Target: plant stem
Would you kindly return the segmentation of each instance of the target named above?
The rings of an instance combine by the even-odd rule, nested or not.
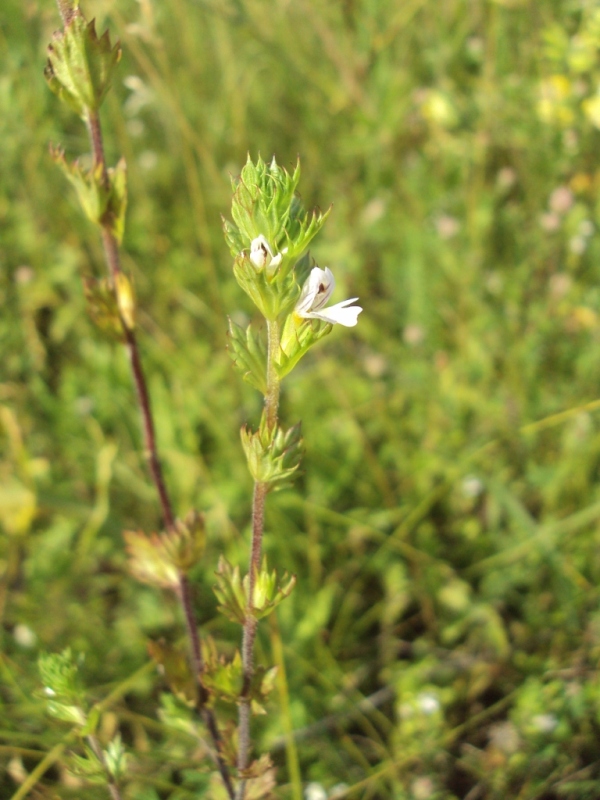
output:
[[[134,331],[123,325],[125,336],[125,343],[130,363],[142,420],[146,458],[160,501],[165,526],[170,530],[174,529],[175,521],[171,503],[166,486],[157,448],[154,423],[147,386]]]
[[[134,330],[122,321],[126,348],[129,358],[142,421],[145,453],[151,476],[158,494],[164,523],[167,530],[175,530],[175,516],[164,478],[156,441],[154,420],[144,371]],[[201,675],[204,667],[199,637],[191,597],[191,588],[186,576],[181,574],[178,595],[183,610],[191,651],[192,668],[199,687],[198,709],[212,740],[215,751],[214,757],[229,798],[234,800],[235,795],[228,767],[221,755],[221,737],[214,713],[207,705],[208,694],[202,683]],[[104,150],[102,130],[99,114],[96,110],[88,110],[86,122],[92,150],[94,167],[100,166],[103,184],[108,187],[109,175]],[[109,273],[113,283],[121,271],[119,244],[108,223],[101,225],[102,240]],[[59,11],[66,26],[76,13],[71,0],[57,0]],[[120,800],[117,788],[109,786],[114,800]]]
[[[265,396],[265,414],[267,423],[269,430],[273,430],[277,424],[279,402],[280,386],[280,382],[276,367],[276,358],[280,344],[280,336],[279,323],[275,320],[267,320],[268,345],[267,358],[267,392]]]
[[[257,626],[257,621],[253,613],[253,602],[256,579],[260,569],[264,528],[265,501],[269,488],[267,483],[257,481],[254,485],[252,513],[252,537],[249,570],[248,599],[248,613],[243,627],[242,650],[243,684],[239,715],[239,727],[238,772],[242,773],[248,766],[251,746],[250,733],[251,707],[250,688],[254,671],[253,655]],[[267,387],[265,399],[264,415],[268,429],[271,433],[277,426],[280,388],[280,383],[276,368],[276,357],[280,342],[279,323],[275,320],[267,320]],[[241,777],[235,800],[244,800],[246,781]]]
[[[208,693],[202,682],[202,674],[204,670],[204,661],[192,604],[191,589],[187,576],[181,572],[179,580],[179,597],[184,613],[188,635],[191,644],[192,658],[192,665],[194,673],[198,678],[198,711],[212,739],[215,749],[214,759],[229,797],[233,800],[235,794],[228,767],[221,755],[221,738],[214,713],[207,705]]]
[[[106,775],[107,783],[107,787],[111,796],[112,800],[122,800],[118,785],[108,769],[104,754],[96,737],[90,734],[87,738],[88,743],[102,767]]]

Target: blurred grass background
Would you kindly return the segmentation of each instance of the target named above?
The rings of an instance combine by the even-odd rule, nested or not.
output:
[[[293,728],[303,782],[310,800],[336,796],[383,800],[600,797],[600,606],[599,246],[600,6],[587,0],[337,0],[328,4],[310,0],[88,0],[83,12],[122,41],[124,57],[103,115],[108,158],[128,160],[130,195],[124,264],[134,277],[141,308],[139,328],[168,482],[180,515],[193,506],[206,512],[211,537],[205,564],[195,575],[197,610],[204,628],[227,648],[238,630],[215,616],[213,573],[219,553],[245,564],[251,487],[239,443],[239,426],[258,419],[260,400],[232,369],[226,350],[226,314],[245,319],[253,312],[234,280],[219,221],[230,204],[229,174],[238,174],[248,151],[290,167],[302,157],[304,204],[335,207],[311,254],[336,272],[339,299],[358,295],[365,310],[353,332],[335,329],[283,384],[282,415],[287,424],[302,420],[307,452],[304,473],[294,489],[269,498],[267,550],[271,563],[298,574],[298,587],[258,637],[261,660],[285,659],[289,697],[274,697],[273,712],[258,724],[259,747],[273,750],[283,798],[301,796],[285,731]],[[48,154],[48,142],[61,142],[72,157],[89,150],[84,129],[49,92],[42,77],[46,46],[60,19],[51,0],[3,0],[0,19],[0,567],[1,660],[0,797],[11,798],[24,778],[65,735],[36,700],[38,653],[70,647],[86,654],[84,674],[93,699],[122,688],[122,697],[102,719],[106,735],[119,726],[133,756],[129,799],[205,797],[207,775],[197,771],[197,742],[169,723],[168,700],[157,718],[161,679],[146,670],[148,638],[179,636],[179,611],[169,599],[134,582],[126,573],[122,529],[156,530],[160,515],[141,455],[138,416],[124,353],[98,335],[86,314],[80,276],[104,271],[100,241]],[[35,789],[37,798],[104,797],[104,791],[76,784],[56,762]]]

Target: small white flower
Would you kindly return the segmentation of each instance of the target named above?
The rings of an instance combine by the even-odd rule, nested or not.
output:
[[[327,800],[327,794],[323,786],[319,783],[315,782],[311,782],[305,787],[305,791],[304,795],[306,800]]]
[[[273,268],[280,264],[282,259],[282,254],[287,253],[287,247],[280,253],[274,255],[272,250],[268,242],[264,236],[261,234],[251,242],[250,253],[250,259],[255,266],[260,270],[264,267]]]
[[[552,733],[558,725],[558,720],[554,714],[548,713],[542,713],[544,714],[535,715],[531,720],[533,727],[537,730],[543,733]]]
[[[359,298],[349,299],[324,309],[335,288],[335,280],[329,268],[322,269],[315,267],[311,272],[303,287],[300,297],[295,308],[296,315],[305,319],[319,319],[333,324],[338,323],[347,327],[354,327],[357,323],[358,314],[363,310],[358,306],[348,306]]]
[[[19,623],[14,627],[13,635],[16,642],[21,646],[25,648],[31,648],[37,643],[37,637],[33,630],[26,625]]]
[[[422,692],[417,697],[418,706],[422,713],[428,716],[438,712],[441,707],[440,702],[436,695],[431,692]]]

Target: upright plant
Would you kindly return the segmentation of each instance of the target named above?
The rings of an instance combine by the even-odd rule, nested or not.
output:
[[[157,492],[165,531],[148,536],[138,531],[125,532],[132,574],[144,582],[174,592],[181,604],[188,638],[188,656],[162,643],[151,643],[150,652],[163,669],[173,692],[201,718],[207,732],[220,781],[214,795],[236,799],[268,797],[274,785],[274,774],[268,756],[251,762],[251,715],[260,712],[273,683],[274,671],[254,666],[254,645],[259,620],[268,615],[291,592],[296,578],[270,572],[262,552],[267,494],[290,484],[301,460],[300,425],[287,428],[279,424],[280,384],[314,343],[330,332],[335,323],[353,327],[361,310],[352,299],[327,307],[336,283],[331,270],[316,267],[305,250],[324,223],[328,213],[305,212],[296,192],[300,176],[299,164],[291,174],[276,163],[248,159],[239,178],[233,181],[232,221],[224,221],[225,238],[234,258],[233,273],[264,319],[262,326],[252,323],[244,330],[230,321],[231,352],[236,366],[265,399],[258,427],[242,427],[241,438],[253,484],[249,569],[245,576],[222,555],[219,560],[215,590],[221,612],[242,627],[241,648],[229,662],[222,659],[209,637],[199,637],[188,573],[203,555],[205,534],[202,515],[192,511],[182,520],[175,515],[159,458],[152,410],[136,334],[136,301],[131,282],[121,266],[119,250],[124,235],[127,194],[126,165],[122,158],[113,169],[106,164],[99,111],[122,51],[118,44],[112,46],[107,32],[98,38],[93,21],[88,23],[75,0],[57,0],[64,26],[49,45],[46,75],[51,89],[81,117],[88,130],[92,152],[91,166],[68,162],[62,149],[51,149],[54,158],[76,190],[83,210],[101,232],[108,274],[102,278],[87,278],[84,286],[92,319],[126,346],[140,411],[148,467]],[[88,707],[78,680],[77,665],[68,653],[44,657],[40,666],[49,713],[73,724],[75,733],[87,743],[84,756],[75,756],[71,765],[83,776],[105,783],[114,800],[121,798],[121,784],[126,778],[126,754],[118,736],[103,751],[96,730],[102,706]],[[239,708],[237,726],[228,725],[228,705]]]

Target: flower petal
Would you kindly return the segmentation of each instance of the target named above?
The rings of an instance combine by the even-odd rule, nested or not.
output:
[[[264,236],[261,234],[251,242],[249,259],[259,270],[267,264],[271,264],[273,258],[273,254],[269,244]]]
[[[338,323],[346,327],[356,327],[358,315],[363,309],[358,306],[348,306],[359,298],[351,298],[327,308],[317,311],[310,312],[299,315],[308,318],[319,319],[332,324]]]
[[[325,305],[332,293],[335,287],[335,280],[329,268],[321,269],[318,267],[314,267],[304,285],[300,296],[295,308],[296,313],[303,318],[311,311],[320,309]]]

